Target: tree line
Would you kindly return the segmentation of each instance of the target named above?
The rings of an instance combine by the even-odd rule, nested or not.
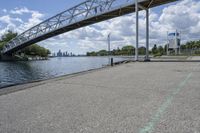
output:
[[[112,49],[114,50],[110,51],[110,55],[119,56],[130,56],[135,54],[135,47],[131,45],[128,45],[121,48],[120,50],[119,46],[117,49]],[[86,53],[87,56],[105,56],[109,55],[109,52],[105,50],[101,50],[96,52],[95,51],[89,52]],[[139,46],[138,51],[139,55],[145,55],[146,53],[146,47],[142,47],[144,46],[140,47]]]
[[[47,49],[36,44],[32,44],[34,45],[31,45],[19,51],[18,53],[22,53],[26,55],[27,56],[35,56],[46,57],[50,54],[51,54],[50,50]],[[8,32],[1,36],[0,41],[0,52],[3,49],[4,45],[12,39],[16,37],[19,34],[12,32],[14,31],[10,31],[10,29]]]
[[[135,54],[135,47],[131,45],[126,45],[128,46],[125,46],[120,49],[121,48],[114,49],[111,51],[110,52],[111,55],[127,55],[131,56],[131,55]],[[89,52],[86,53],[87,56],[105,56],[109,55],[109,52],[105,50],[101,50],[96,52],[95,51]],[[139,54],[145,54],[146,48],[144,47],[140,47],[139,50]]]
[[[114,56],[121,55],[130,56],[135,54],[135,47],[131,45],[126,45],[128,46],[125,46],[120,49],[121,48],[113,49],[111,52],[110,50],[110,54]],[[154,44],[153,48],[149,51],[149,53],[155,56],[159,56],[166,55],[167,53],[167,45],[161,46],[156,45],[158,44]],[[196,41],[190,41],[186,43],[181,45],[181,50],[187,50],[196,49],[200,49],[200,40]],[[95,52],[96,51],[88,52],[85,54],[88,56],[105,56],[109,55],[109,52],[106,50],[102,50]],[[139,55],[145,55],[146,53],[146,47],[142,47],[144,46],[140,47],[139,47],[138,51]],[[196,55],[200,55],[200,51],[196,51],[195,53]]]

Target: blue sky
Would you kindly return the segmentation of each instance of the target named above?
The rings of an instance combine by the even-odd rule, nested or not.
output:
[[[40,45],[50,49],[52,52],[56,52],[60,49],[63,51],[73,52],[77,54],[83,54],[88,51],[98,50],[107,48],[106,41],[90,41],[93,40],[105,40],[108,33],[112,31],[112,49],[126,45],[134,45],[135,39],[134,40],[135,30],[135,15],[134,13],[130,15],[117,18],[90,26],[89,26],[57,36],[39,43]],[[167,42],[166,37],[167,31],[172,31],[178,29],[183,33],[183,42],[189,40],[195,40],[200,39],[199,35],[200,23],[200,2],[197,0],[182,0],[177,2],[154,8],[150,10],[150,43],[152,47],[154,43],[155,44],[163,45]],[[50,17],[75,5],[83,1],[84,0],[12,0],[12,2],[8,0],[1,0],[0,5],[0,36],[9,29],[19,32],[19,33]],[[144,46],[145,42],[145,13],[140,11],[140,46]]]
[[[13,1],[7,0],[1,0],[0,9],[4,9],[11,10],[17,7],[27,7],[29,9],[40,11],[40,12],[45,13],[52,15],[56,13],[72,6],[80,2],[80,0],[11,0]]]

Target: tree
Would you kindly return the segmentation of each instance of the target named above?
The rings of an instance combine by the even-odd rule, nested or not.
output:
[[[93,52],[87,52],[87,56],[97,56],[97,54],[94,50]]]
[[[186,49],[186,45],[181,45],[181,49]]]
[[[39,56],[46,57],[51,53],[48,49],[44,49],[46,48],[40,46],[36,44],[34,44],[32,45],[27,47],[21,50],[20,51],[26,55],[37,56],[35,55]],[[2,36],[0,40],[0,50],[2,50],[5,44],[11,40],[12,39],[16,37],[17,35],[17,33],[13,33],[15,32],[9,30],[8,32],[7,32],[3,35]]]
[[[1,42],[7,42],[16,37],[17,35],[17,33],[12,32],[14,31],[8,30],[8,32],[4,34],[1,38]]]
[[[164,53],[164,48],[161,46],[159,46],[158,49],[158,53],[161,55],[165,54]]]
[[[152,49],[152,53],[154,54],[157,54],[158,52],[157,46],[156,43]]]
[[[50,55],[51,53],[51,52],[48,48],[47,50],[47,54]],[[67,57],[67,53],[66,51],[66,55]]]
[[[167,54],[167,50],[168,46],[166,45],[168,45],[167,43],[164,47],[164,53]]]
[[[15,33],[9,30],[10,31],[8,31],[3,35],[2,36],[0,40],[0,50],[2,50],[5,44],[9,41],[17,36],[17,33]]]
[[[145,55],[146,53],[146,47],[145,47],[141,46],[143,47],[139,47],[138,51],[139,55]]]
[[[97,52],[97,55],[104,56],[108,55],[108,52],[105,50],[99,50],[101,51]]]
[[[121,55],[122,54],[120,48],[118,47],[116,51],[116,55]]]
[[[2,50],[5,43],[6,42],[0,42],[0,52]]]
[[[27,47],[21,50],[21,52],[27,54],[25,55],[36,56],[46,57],[50,54],[52,53],[49,51],[49,50],[42,47],[36,44],[34,44],[32,45]]]
[[[121,51],[122,55],[133,55],[134,53],[134,49],[135,49],[132,45],[129,45],[122,47],[122,51],[121,49],[122,53]]]

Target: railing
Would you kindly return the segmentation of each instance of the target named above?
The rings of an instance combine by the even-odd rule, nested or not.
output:
[[[2,53],[5,53],[10,50],[22,44],[39,37],[51,32],[52,32],[58,29],[61,29],[66,26],[75,23],[77,23],[85,19],[87,19],[91,17],[97,16],[112,9],[113,8],[119,7],[121,5],[126,4],[130,4],[134,2],[133,0],[86,0],[86,1],[75,6],[50,18],[37,25],[22,33],[15,38],[8,42],[4,47],[2,51]]]

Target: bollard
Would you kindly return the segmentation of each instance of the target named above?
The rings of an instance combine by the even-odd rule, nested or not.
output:
[[[113,58],[111,58],[111,66],[113,66]]]

